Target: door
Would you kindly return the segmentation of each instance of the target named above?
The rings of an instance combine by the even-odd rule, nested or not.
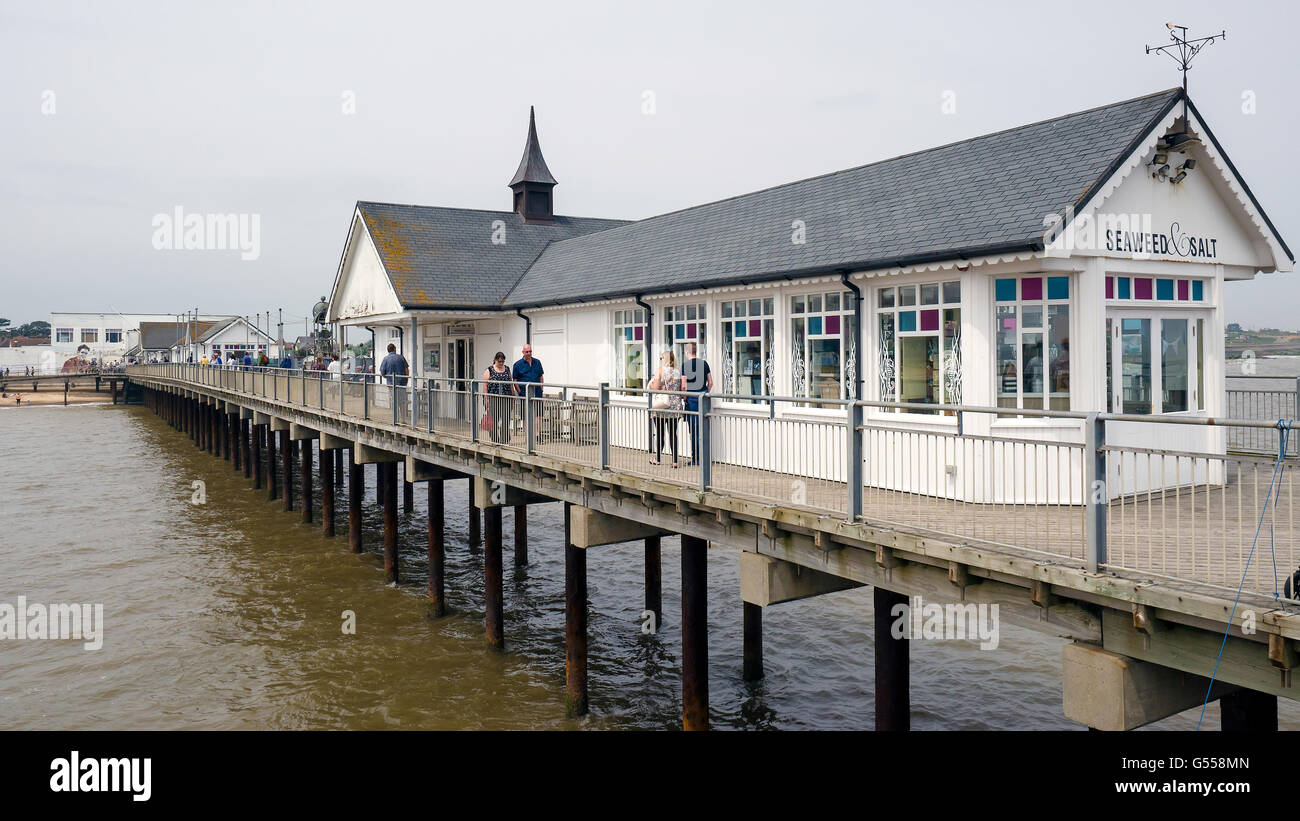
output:
[[[1142,415],[1193,412],[1204,409],[1202,366],[1203,342],[1200,338],[1206,325],[1204,312],[1176,311],[1136,311],[1112,311],[1106,322],[1109,360],[1107,369],[1109,406],[1119,413]]]

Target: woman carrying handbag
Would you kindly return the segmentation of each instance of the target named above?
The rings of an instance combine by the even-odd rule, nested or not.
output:
[[[510,438],[509,422],[510,418],[510,404],[516,392],[510,369],[506,365],[506,358],[504,352],[497,352],[494,357],[493,364],[486,369],[482,377],[487,383],[487,396],[486,408],[481,424],[484,429],[490,431],[492,441],[498,443],[508,443]]]
[[[665,428],[668,434],[673,458],[672,468],[678,468],[678,424],[684,404],[682,395],[657,394],[652,401],[652,417],[654,421],[656,433],[655,458],[650,460],[651,465],[661,465]],[[684,378],[676,366],[675,355],[670,349],[661,354],[660,363],[652,382],[652,390],[678,391],[685,391]]]

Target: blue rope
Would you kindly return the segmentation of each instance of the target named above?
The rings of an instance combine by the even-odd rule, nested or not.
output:
[[[1290,429],[1295,420],[1279,419],[1276,426],[1279,432],[1279,451],[1264,504],[1261,510],[1260,517],[1250,551],[1247,557],[1243,573],[1232,608],[1198,719],[1196,730],[1200,729],[1230,632],[1235,615],[1264,520],[1271,500],[1276,508],[1280,494],[1280,487],[1277,499],[1273,495],[1280,471],[1283,469]],[[1274,601],[1278,600],[1277,589],[1276,555],[1273,540],[1273,525],[1270,519],[1270,549],[1273,554],[1274,578]]]

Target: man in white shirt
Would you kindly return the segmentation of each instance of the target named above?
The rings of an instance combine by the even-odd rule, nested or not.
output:
[[[341,368],[338,355],[333,353],[331,360],[326,368],[331,375],[330,378],[335,381],[341,381]]]

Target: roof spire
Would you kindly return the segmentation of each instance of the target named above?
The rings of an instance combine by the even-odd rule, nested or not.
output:
[[[509,185],[514,193],[514,210],[527,222],[539,222],[548,223],[554,221],[552,188],[558,183],[551,174],[543,157],[536,131],[534,108],[530,106],[529,128],[524,152],[517,170]]]

